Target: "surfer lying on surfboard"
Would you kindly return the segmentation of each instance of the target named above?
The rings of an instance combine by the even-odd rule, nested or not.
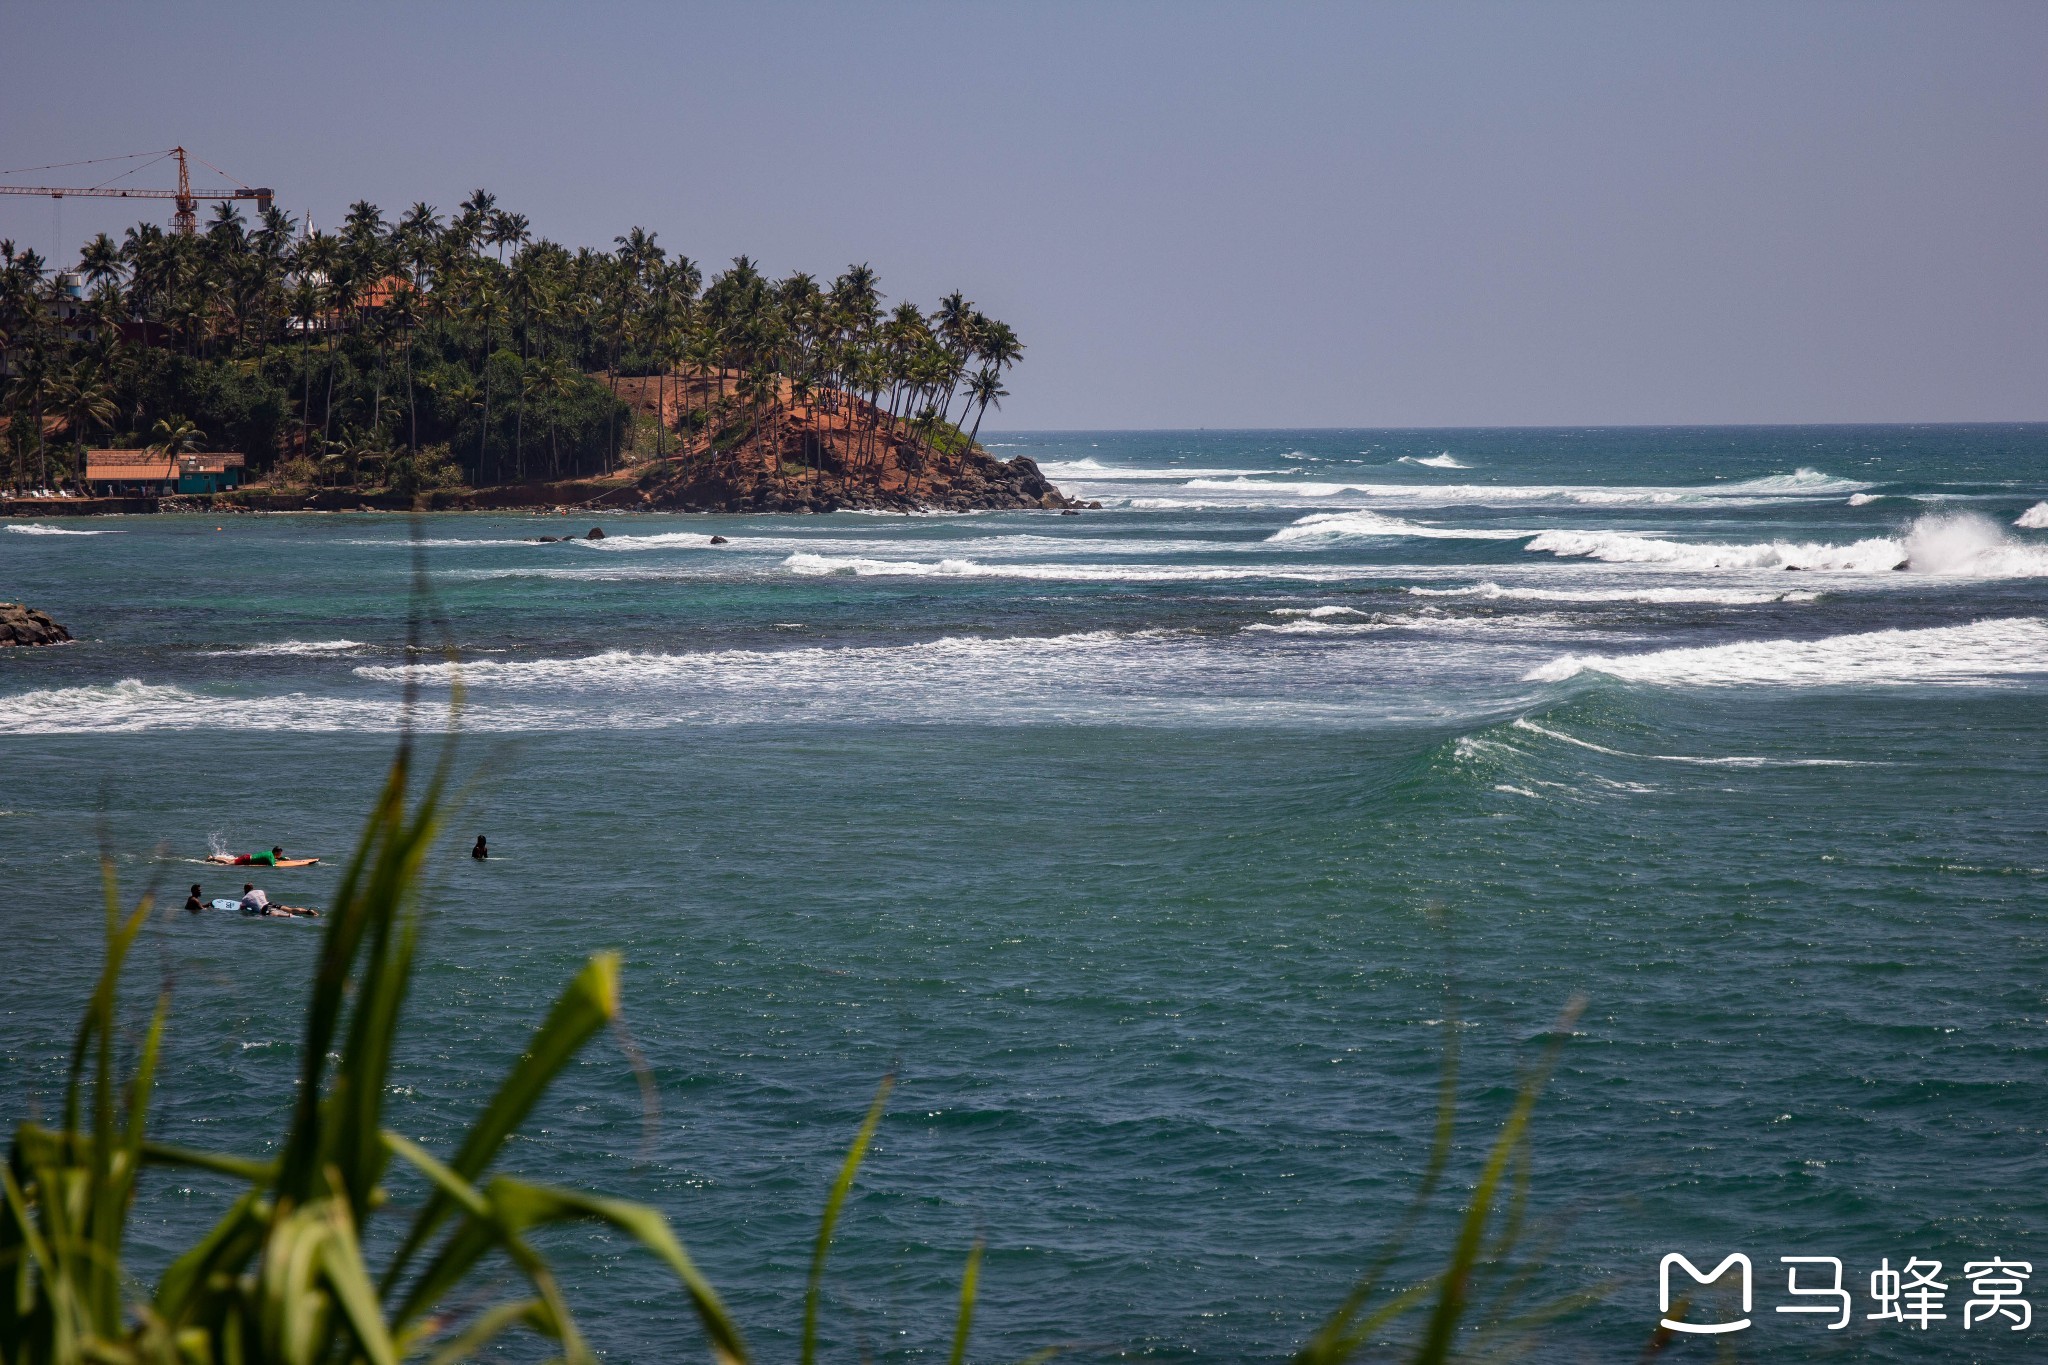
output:
[[[208,854],[205,862],[229,865],[261,865],[284,868],[310,866],[319,862],[318,858],[289,859],[284,857],[281,847],[273,846],[267,853],[261,852],[254,854]]]
[[[317,918],[321,916],[318,910],[307,907],[281,905],[270,902],[265,892],[245,882],[244,895],[238,901],[222,898],[211,901],[213,908],[226,911],[238,910],[245,915],[259,917],[296,917]]]

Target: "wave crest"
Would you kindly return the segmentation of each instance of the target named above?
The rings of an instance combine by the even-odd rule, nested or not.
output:
[[[1352,512],[1311,514],[1267,537],[1268,543],[1288,543],[1365,537],[1409,537],[1455,539],[1518,539],[1534,534],[1528,531],[1496,529],[1450,528],[1425,525],[1367,510]]]
[[[1631,682],[1678,686],[1713,687],[1752,685],[1792,687],[1946,685],[1982,684],[2010,677],[2048,673],[2048,622],[2037,618],[2008,618],[1955,627],[1895,629],[1806,640],[1765,640],[1673,649],[1628,656],[1567,654],[1526,674],[1525,682],[1562,682],[1591,671]]]
[[[1923,514],[1902,537],[1873,537],[1847,544],[1778,541],[1746,544],[1679,542],[1632,532],[1547,532],[1532,538],[1526,550],[1609,562],[1654,565],[1691,570],[1798,570],[1871,573],[1902,569],[1927,574],[1988,578],[2048,576],[2048,547],[2015,542],[1992,520],[1976,513]]]

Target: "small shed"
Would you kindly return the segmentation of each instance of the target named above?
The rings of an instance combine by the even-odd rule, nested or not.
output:
[[[177,457],[146,450],[88,450],[85,477],[89,493],[101,496],[155,496],[175,493],[178,489],[180,474]]]

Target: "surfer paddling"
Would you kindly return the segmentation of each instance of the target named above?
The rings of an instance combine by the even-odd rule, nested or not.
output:
[[[229,854],[223,853],[209,854],[205,862],[235,866],[261,865],[276,868],[293,868],[314,865],[320,861],[317,857],[292,859],[286,858],[281,847],[273,846],[269,851],[252,854]]]

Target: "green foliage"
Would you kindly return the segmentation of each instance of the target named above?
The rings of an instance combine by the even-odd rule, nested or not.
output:
[[[392,492],[410,496],[432,491],[464,487],[465,477],[463,468],[451,455],[447,446],[436,444],[414,451],[404,451],[388,458],[384,465],[386,487]]]

